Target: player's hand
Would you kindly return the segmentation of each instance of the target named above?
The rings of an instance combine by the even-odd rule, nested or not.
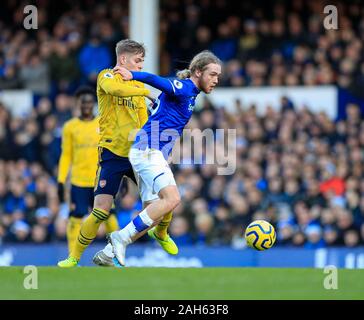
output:
[[[58,183],[58,190],[57,190],[59,202],[62,203],[64,202],[64,184],[62,183]]]
[[[123,80],[132,80],[133,78],[132,73],[130,71],[123,67],[119,66],[115,66],[113,70],[114,73],[119,74],[122,76]]]

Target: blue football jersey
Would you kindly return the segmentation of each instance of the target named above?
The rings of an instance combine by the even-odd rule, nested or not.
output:
[[[166,159],[172,150],[176,140],[182,133],[185,126],[191,117],[195,106],[195,100],[200,91],[190,79],[168,79],[143,72],[132,72],[134,79],[148,84],[162,91],[158,98],[151,109],[151,113],[148,120],[141,130],[137,133],[135,141],[132,147],[143,150],[147,147],[160,150]]]

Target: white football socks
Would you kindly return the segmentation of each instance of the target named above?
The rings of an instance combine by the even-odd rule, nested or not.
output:
[[[123,241],[127,244],[133,243],[132,242],[132,237],[150,227],[154,222],[149,216],[146,209],[145,209],[136,217],[125,227],[121,230],[120,229],[119,234]]]

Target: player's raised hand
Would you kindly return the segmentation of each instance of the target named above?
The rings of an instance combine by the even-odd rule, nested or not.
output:
[[[125,80],[132,80],[133,78],[133,77],[130,71],[125,68],[121,66],[116,66],[113,68],[113,72],[121,75],[124,81]]]

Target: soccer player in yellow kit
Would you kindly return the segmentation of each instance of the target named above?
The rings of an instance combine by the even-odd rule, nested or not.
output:
[[[123,176],[127,176],[136,183],[133,170],[128,158],[128,154],[133,141],[129,134],[143,126],[148,118],[145,96],[149,97],[150,93],[140,81],[124,81],[120,75],[114,74],[112,69],[105,69],[99,73],[97,80],[97,93],[99,109],[99,124],[100,130],[99,153],[99,165],[94,192],[95,196],[93,209],[91,213],[83,223],[76,242],[68,258],[59,262],[58,267],[72,267],[77,266],[83,252],[95,237],[100,223],[108,218],[111,207]],[[118,42],[116,46],[117,66],[124,66],[127,70],[141,71],[144,62],[145,50],[143,44],[127,39]],[[94,263],[101,265],[114,265],[112,261],[113,254],[111,245],[109,245],[95,256]],[[149,194],[143,194],[143,201],[147,202],[156,200],[158,196],[152,193],[152,189]],[[169,246],[176,251],[176,245],[170,241],[161,242],[161,239],[155,239],[165,248]],[[163,228],[167,228],[172,216],[168,216],[162,222]]]
[[[67,237],[69,252],[70,254],[79,234],[83,218],[93,206],[94,195],[93,193],[98,161],[98,151],[97,147],[100,138],[98,117],[94,116],[93,111],[95,100],[94,91],[89,87],[80,87],[75,94],[77,107],[80,111],[80,116],[72,119],[66,122],[63,128],[62,137],[62,151],[59,163],[58,172],[58,194],[60,202],[64,202],[64,186],[71,167],[70,181],[71,179],[70,202],[70,212],[67,227]],[[115,215],[110,215],[106,222],[106,232],[118,230],[118,223]]]

